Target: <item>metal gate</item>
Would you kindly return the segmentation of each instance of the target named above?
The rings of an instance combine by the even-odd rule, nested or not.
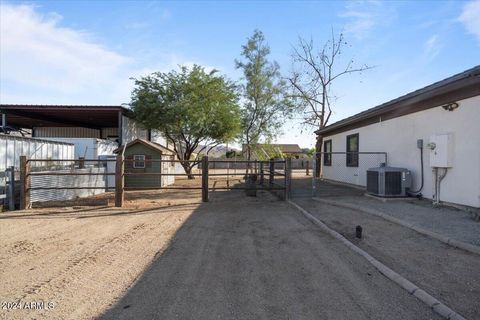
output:
[[[12,166],[3,171],[0,172],[0,203],[4,208],[8,208],[10,210],[15,210],[15,170],[13,166]]]
[[[295,170],[291,190],[292,197],[311,197],[334,196],[340,196],[346,192],[355,193],[363,193],[363,189],[366,185],[366,173],[369,168],[378,167],[383,164],[387,165],[387,153],[383,152],[319,152],[314,154],[313,158],[308,160],[309,165],[305,165],[304,168]],[[316,168],[320,166],[320,175],[316,175]]]

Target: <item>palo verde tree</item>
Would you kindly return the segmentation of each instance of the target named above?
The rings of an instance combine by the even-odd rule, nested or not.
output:
[[[319,129],[324,128],[329,122],[335,102],[338,98],[333,95],[332,90],[333,84],[341,77],[349,74],[360,73],[371,68],[366,65],[355,67],[353,59],[344,60],[342,56],[344,48],[348,46],[343,34],[339,33],[338,38],[332,30],[331,38],[326,42],[320,50],[316,49],[312,40],[308,41],[299,37],[299,42],[297,46],[293,48],[292,61],[293,59],[293,70],[288,79],[292,92],[291,96],[296,102],[304,116],[304,124]],[[317,135],[315,150],[321,152],[323,140],[321,136]],[[317,177],[320,173],[320,157],[318,157],[315,172]]]
[[[156,72],[136,80],[131,99],[131,105],[136,119],[146,128],[160,130],[173,145],[175,151],[186,173],[190,179],[194,178],[191,172],[193,167],[198,161],[198,154],[204,150],[208,151],[216,145],[230,141],[240,133],[240,113],[235,85],[215,70],[207,73],[201,66],[195,65],[191,68],[181,67],[179,71],[174,70],[167,73]],[[192,156],[198,146],[202,146],[197,152],[197,157]],[[191,163],[187,160],[197,160]]]
[[[275,137],[287,117],[291,115],[293,108],[287,96],[288,88],[287,83],[282,79],[278,63],[274,61],[269,61],[268,56],[270,53],[270,49],[262,32],[255,29],[253,36],[247,40],[246,44],[242,46],[242,60],[235,60],[236,68],[243,71],[243,84],[241,85],[242,95],[242,107],[241,111],[242,121],[242,132],[239,140],[246,145],[246,154],[247,160],[251,160],[251,145],[259,143],[260,140],[268,141]]]

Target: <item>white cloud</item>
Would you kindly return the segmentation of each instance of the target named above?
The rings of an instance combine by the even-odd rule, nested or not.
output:
[[[345,6],[345,11],[338,15],[339,17],[347,19],[348,21],[345,25],[345,32],[352,34],[359,39],[366,37],[373,28],[379,24],[385,19],[384,4],[380,1],[375,1],[349,1]]]
[[[424,59],[429,61],[434,59],[440,52],[441,48],[441,44],[439,38],[440,37],[436,34],[428,38],[426,42],[424,44],[423,57]]]
[[[464,26],[468,33],[473,34],[477,39],[480,44],[480,0],[476,0],[478,1],[473,1],[468,3],[464,5],[462,13],[459,18],[459,20]]]
[[[201,61],[174,52],[164,52],[151,48],[137,51],[135,58],[126,56],[102,45],[91,33],[61,26],[63,17],[57,13],[40,14],[37,7],[30,5],[19,5],[0,3],[0,103],[76,104],[119,104],[129,102],[133,83],[129,78],[138,77],[157,71],[168,71],[180,65],[191,66],[195,63],[202,65]],[[163,10],[165,20],[171,15],[168,11]],[[207,71],[215,68],[207,65]]]
[[[114,102],[110,93],[118,93],[128,79],[126,71],[132,63],[132,59],[112,51],[93,41],[88,33],[58,26],[62,17],[55,13],[44,15],[37,13],[34,6],[1,4],[0,17],[0,79],[3,83],[0,95],[2,102],[11,102],[4,99],[13,96],[20,96],[19,91],[23,91],[26,96],[30,92],[34,92],[40,99],[39,103],[58,102],[59,96],[71,100],[82,98],[76,103],[85,103],[91,97],[103,95],[105,97],[98,102]],[[125,96],[117,97],[116,103],[121,103]]]

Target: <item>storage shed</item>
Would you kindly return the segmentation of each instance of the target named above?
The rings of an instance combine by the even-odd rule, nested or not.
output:
[[[175,160],[175,152],[159,144],[149,141],[141,139],[136,139],[127,144],[123,147],[118,148],[113,152],[120,154],[125,146],[124,156],[125,160],[125,173],[160,173],[160,175],[147,175],[125,176],[125,187],[132,188],[158,188],[170,185],[174,183],[174,176],[164,176],[163,173],[175,173],[175,163],[166,161],[165,163],[159,160]]]

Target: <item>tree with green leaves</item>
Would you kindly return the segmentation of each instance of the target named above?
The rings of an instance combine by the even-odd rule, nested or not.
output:
[[[191,68],[181,67],[179,71],[174,70],[167,73],[156,72],[139,79],[134,79],[135,83],[131,98],[131,105],[136,120],[140,122],[145,128],[158,130],[164,134],[173,147],[189,179],[193,179],[192,169],[199,161],[198,154],[205,150],[209,150],[219,144],[229,142],[238,136],[241,127],[240,112],[238,101],[238,95],[234,84],[216,71],[206,72],[203,67],[195,65]],[[199,145],[203,146],[194,157],[194,151]],[[196,160],[191,163],[187,160]]]
[[[239,140],[246,145],[246,158],[250,161],[252,152],[251,146],[258,143],[262,140],[269,142],[274,138],[287,118],[291,115],[293,108],[287,95],[287,86],[280,73],[280,68],[277,62],[269,60],[270,49],[262,32],[255,29],[253,36],[248,39],[246,44],[242,46],[241,60],[235,60],[236,68],[243,71],[242,98],[242,125],[243,129]]]

